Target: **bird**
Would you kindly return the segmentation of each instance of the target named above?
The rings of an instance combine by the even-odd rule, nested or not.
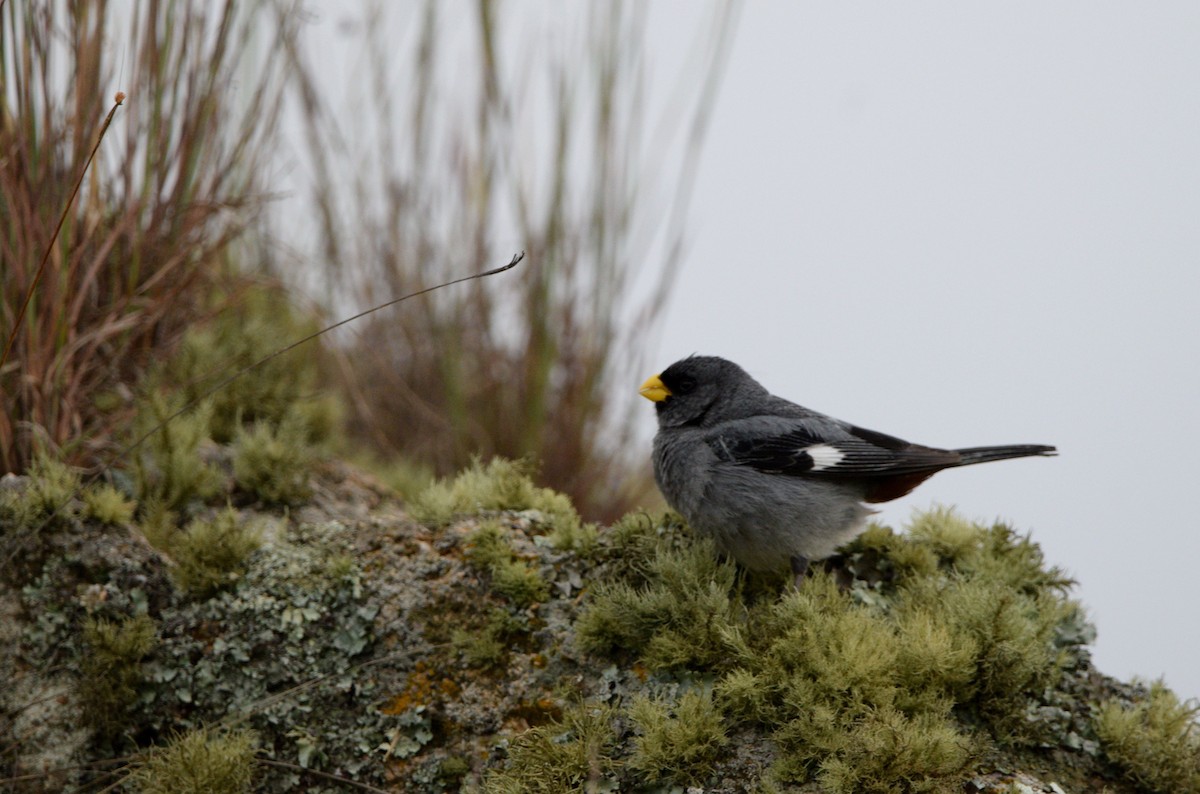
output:
[[[750,570],[777,570],[789,563],[797,585],[803,581],[810,562],[824,559],[865,530],[868,517],[877,511],[868,506],[903,497],[931,476],[944,469],[1014,458],[1057,455],[1054,445],[1028,444],[946,449],[920,445],[828,416],[772,394],[739,365],[720,357],[695,355],[680,360],[643,382],[638,393],[655,403],[658,428],[653,441],[652,460],[655,480],[666,501],[693,529],[712,538],[719,550]]]

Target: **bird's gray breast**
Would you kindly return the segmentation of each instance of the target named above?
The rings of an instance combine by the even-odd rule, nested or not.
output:
[[[684,430],[669,432],[659,432],[654,439],[653,452],[653,467],[657,485],[671,507],[690,520],[695,516],[705,497],[705,493],[710,483],[712,466],[718,459],[699,431]]]

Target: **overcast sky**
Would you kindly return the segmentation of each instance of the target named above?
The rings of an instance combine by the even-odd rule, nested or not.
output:
[[[1183,697],[1200,696],[1200,633],[1195,609],[1200,533],[1193,505],[1200,475],[1200,3],[804,3],[751,1],[743,9],[696,187],[688,256],[665,322],[662,365],[696,351],[735,359],[774,392],[826,413],[921,443],[954,446],[1033,442],[1058,444],[1061,457],[1002,462],[941,474],[886,509],[881,518],[898,527],[918,508],[949,503],[970,519],[1004,519],[1033,535],[1051,562],[1067,568],[1100,631],[1095,660],[1104,672],[1121,678],[1163,676]],[[669,20],[687,4],[670,2],[658,9],[656,34],[668,39],[683,32]]]
[[[810,3],[749,1],[742,9],[693,196],[688,251],[660,338],[657,369],[691,353],[718,354],[737,361],[775,393],[857,424],[926,444],[951,447],[1011,443],[1056,443],[1061,457],[1000,462],[941,474],[884,510],[882,520],[900,527],[914,510],[947,503],[974,520],[1004,519],[1039,542],[1051,563],[1066,567],[1099,630],[1096,658],[1101,671],[1122,678],[1163,676],[1185,698],[1200,695],[1200,640],[1194,608],[1200,537],[1192,504],[1200,470],[1200,3]],[[683,0],[654,0],[649,41],[657,85],[672,85],[701,27],[697,4]],[[314,0],[316,35],[354,40],[356,6]],[[582,6],[505,2],[505,19],[576,11]],[[334,83],[354,76],[356,52],[323,59]],[[420,7],[408,2],[396,16],[398,45],[412,35]],[[647,405],[641,419],[648,439],[654,428],[653,411]],[[648,372],[630,376],[634,390]]]

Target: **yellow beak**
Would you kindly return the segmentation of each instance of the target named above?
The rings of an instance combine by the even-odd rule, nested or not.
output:
[[[661,402],[673,394],[670,391],[663,383],[659,375],[654,375],[646,380],[639,389],[639,394],[648,399],[654,402]]]

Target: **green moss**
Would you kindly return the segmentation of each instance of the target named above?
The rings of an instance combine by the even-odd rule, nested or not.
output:
[[[80,663],[79,697],[82,717],[104,739],[113,739],[124,728],[129,711],[138,698],[138,689],[143,680],[142,661],[157,645],[157,627],[153,620],[143,614],[118,622],[112,622],[105,619],[89,619],[83,626],[85,648]]]
[[[149,432],[145,441],[135,450],[132,462],[139,501],[158,503],[171,510],[182,508],[194,500],[206,501],[221,491],[223,476],[200,455],[200,447],[208,438],[213,404],[205,402],[164,424],[165,420],[184,404],[181,398],[169,399],[153,389],[139,403],[139,412],[134,424],[133,434],[137,439]]]
[[[437,479],[433,469],[425,463],[400,456],[390,456],[385,458],[367,451],[357,449],[349,451],[349,457],[355,465],[371,474],[405,501],[411,501],[434,484]]]
[[[221,732],[213,729],[197,729],[176,737],[165,746],[151,750],[136,766],[129,780],[140,794],[240,794],[251,791],[254,782],[256,737],[251,731],[237,730]]]
[[[566,791],[583,791],[589,785],[598,785],[609,779],[619,767],[614,758],[617,739],[613,726],[614,714],[611,708],[598,705],[580,705],[567,710],[562,721],[529,730],[516,737],[510,746],[508,763],[504,769],[488,775],[484,782],[484,791],[496,794],[521,794],[525,792],[555,794]]]
[[[27,472],[29,480],[23,488],[0,488],[0,525],[5,530],[31,531],[39,528],[53,515],[59,523],[68,522],[75,513],[74,498],[79,489],[80,479],[77,472],[41,449],[35,456]]]
[[[220,589],[237,581],[245,570],[248,556],[261,545],[260,532],[251,524],[241,521],[237,512],[230,507],[219,512],[212,519],[194,519],[182,532],[174,533],[166,549],[176,562],[175,577],[179,585],[195,597],[207,598]]]
[[[549,596],[549,586],[536,569],[528,564],[515,558],[515,552],[504,536],[504,531],[497,522],[486,522],[469,537],[468,559],[476,566],[486,570],[492,576],[492,586],[495,591],[518,606],[525,606],[546,600]]]
[[[967,521],[948,508],[939,508],[916,516],[912,523],[906,545],[929,549],[936,555],[942,568],[1004,584],[1027,594],[1041,593],[1050,590],[1063,591],[1074,583],[1060,568],[1047,566],[1040,548],[1026,536],[1022,536],[1002,523],[985,528]]]
[[[570,532],[580,524],[579,516],[567,497],[550,489],[537,487],[531,479],[531,466],[527,463],[496,458],[485,464],[478,460],[454,478],[436,482],[409,503],[408,510],[417,521],[435,526],[447,525],[456,515],[473,514],[488,510],[536,510],[552,530]]]
[[[732,564],[719,562],[710,543],[701,541],[679,550],[661,543],[645,567],[645,584],[638,586],[625,581],[603,582],[596,586],[587,608],[576,623],[577,642],[587,651],[606,654],[618,648],[634,651],[650,669],[712,664],[729,655],[731,643],[737,635],[740,608],[733,596],[736,570]]]
[[[1106,703],[1095,717],[1095,727],[1105,754],[1131,780],[1140,786],[1160,794],[1171,792],[1200,792],[1200,725],[1196,722],[1200,707],[1195,703],[1183,703],[1162,682],[1151,685],[1149,695],[1145,700],[1130,707],[1114,702]]]
[[[453,785],[459,783],[471,770],[470,760],[462,756],[449,756],[440,762],[437,775],[438,780],[443,783]]]
[[[83,495],[85,517],[86,516],[107,525],[123,525],[129,523],[132,519],[137,506],[130,500],[119,489],[107,484],[101,484],[87,488]]]
[[[452,634],[452,644],[468,664],[474,667],[498,667],[507,657],[510,640],[515,636],[528,632],[528,625],[504,608],[494,608],[488,615],[487,621],[480,630],[457,629]]]
[[[832,794],[907,794],[911,792],[936,792],[948,794],[962,791],[961,777],[972,757],[971,742],[946,720],[925,712],[911,717],[895,710],[884,708],[871,711],[845,729],[834,732],[828,745],[820,748],[821,760],[811,759],[817,766],[816,776],[824,790]]]
[[[557,523],[549,538],[552,546],[561,551],[570,551],[582,558],[589,559],[595,557],[599,550],[600,536],[598,527],[594,524],[575,523],[567,521]]]
[[[971,671],[973,646],[921,618],[898,620],[869,606],[858,605],[825,574],[817,572],[803,586],[755,616],[745,631],[751,640],[740,658],[742,665],[724,676],[716,687],[722,703],[736,717],[772,727],[781,751],[775,772],[783,781],[800,782],[815,778],[830,792],[950,791],[971,758],[972,743],[956,727],[947,682],[961,682]]]
[[[492,569],[492,583],[496,592],[512,601],[516,606],[525,606],[546,601],[549,596],[548,585],[535,568],[523,562],[514,560]]]
[[[719,562],[708,543],[687,541],[675,525],[632,515],[602,537],[608,575],[595,585],[576,627],[578,644],[593,654],[631,653],[651,670],[685,666],[691,675],[716,675],[715,702],[724,718],[770,732],[778,749],[775,775],[784,784],[816,780],[829,792],[958,791],[966,769],[983,745],[961,723],[980,720],[1000,742],[1037,742],[1026,718],[1042,693],[1056,685],[1064,667],[1063,628],[1081,623],[1079,608],[1062,596],[1068,581],[1056,569],[1047,569],[1036,546],[1003,526],[979,527],[942,510],[920,518],[909,536],[874,527],[847,549],[847,568],[860,577],[847,590],[818,570],[797,591],[769,578],[760,581]]]
[[[317,330],[316,318],[300,316],[284,292],[265,285],[256,285],[242,291],[232,303],[226,296],[214,296],[213,302],[222,307],[208,326],[194,328],[188,333],[167,366],[155,378],[167,389],[177,390],[185,401],[196,399],[226,377],[261,360],[289,344]],[[313,399],[311,395],[319,392],[314,340],[302,351],[289,351],[225,384],[209,400],[211,437],[220,444],[234,441],[240,428],[259,422],[278,427],[288,420],[301,426],[309,443],[318,443],[329,437],[337,421],[337,405],[327,397]]]
[[[1032,696],[1055,684],[1061,671],[1060,654],[1054,643],[1056,627],[1073,615],[1074,605],[1046,594],[1028,596],[999,580],[957,577],[944,581],[921,579],[905,583],[897,612],[909,627],[916,627],[934,618],[966,657],[966,662],[944,670],[939,683],[959,704],[970,706],[989,723],[998,738],[1018,741],[1030,738],[1025,735],[1025,707]],[[923,613],[927,617],[916,618],[913,613]]]
[[[279,424],[257,421],[250,430],[239,426],[233,444],[233,467],[235,484],[242,490],[269,504],[296,504],[307,498],[311,492],[308,486],[309,469],[315,456],[307,435],[307,430],[294,414],[288,414]]]
[[[629,705],[628,714],[638,733],[628,765],[644,782],[698,785],[712,774],[713,764],[726,742],[722,716],[718,708],[714,705],[711,692],[692,690],[684,693],[675,703],[643,696],[638,697]]]

